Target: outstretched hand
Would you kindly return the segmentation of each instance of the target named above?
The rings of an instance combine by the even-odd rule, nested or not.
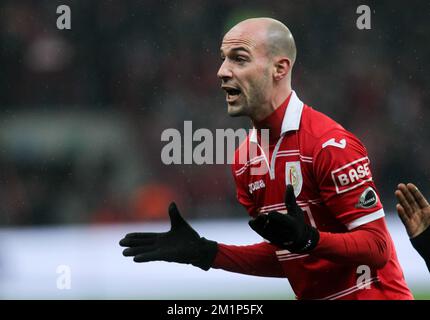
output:
[[[197,266],[205,270],[209,269],[216,254],[217,250],[217,243],[200,237],[198,233],[183,219],[175,203],[171,203],[168,210],[171,224],[171,228],[168,232],[160,233],[128,233],[119,243],[121,247],[129,247],[123,251],[123,256],[133,256],[134,262],[164,261],[191,264]]]

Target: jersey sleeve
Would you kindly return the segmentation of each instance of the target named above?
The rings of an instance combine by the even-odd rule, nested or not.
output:
[[[325,134],[318,139],[313,151],[314,159],[314,175],[323,201],[333,215],[337,219],[350,230],[354,229],[360,226],[378,219],[384,216],[384,210],[374,183],[372,175],[367,151],[361,142],[353,135],[346,130],[337,128]]]
[[[360,226],[349,232],[341,233],[320,232],[320,239],[318,245],[311,253],[312,255],[329,260],[333,262],[345,264],[363,264],[378,269],[382,268],[389,261],[392,251],[391,243],[386,224],[384,219],[379,219]]]
[[[285,277],[283,270],[276,253],[279,248],[267,242],[263,242],[261,243],[244,246],[240,246],[221,244],[218,245],[218,252],[213,263],[212,268],[221,269],[232,272],[251,275],[269,277]]]

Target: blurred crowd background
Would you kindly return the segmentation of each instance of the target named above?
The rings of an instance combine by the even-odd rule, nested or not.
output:
[[[427,1],[379,1],[375,2],[333,1],[237,1],[230,0],[206,1],[115,0],[104,1],[2,0],[0,4],[0,225],[19,225],[132,222],[167,218],[167,205],[175,199],[186,217],[211,218],[244,216],[247,212],[236,203],[233,179],[228,165],[163,165],[160,156],[162,147],[161,132],[169,127],[183,132],[183,121],[193,120],[193,128],[250,128],[249,120],[228,118],[225,99],[216,75],[220,63],[219,46],[224,33],[238,21],[248,17],[269,16],[283,21],[294,34],[298,51],[293,77],[293,87],[304,102],[329,115],[359,137],[368,148],[374,178],[387,211],[395,211],[394,189],[400,181],[413,181],[430,197],[430,127],[428,123],[430,98],[428,65],[430,24],[429,20],[430,6]],[[357,30],[358,4],[368,4],[372,10],[372,30]],[[56,7],[62,4],[70,5],[72,21],[71,30],[58,30]]]

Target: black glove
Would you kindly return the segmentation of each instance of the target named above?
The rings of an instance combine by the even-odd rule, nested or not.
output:
[[[199,267],[204,270],[208,270],[211,266],[218,250],[217,242],[211,241],[201,237],[182,217],[177,208],[175,203],[171,203],[169,207],[169,214],[171,223],[171,227],[170,231],[163,233],[132,233],[128,234],[119,242],[120,246],[129,247],[123,251],[123,256],[134,256],[134,262],[163,261],[190,264]]]
[[[285,200],[285,203],[289,214],[283,214],[276,211],[269,212],[268,214],[260,214],[255,219],[248,221],[251,228],[265,239],[278,246],[286,249],[294,253],[300,253],[307,252],[315,248],[319,240],[319,233],[317,229],[307,224],[304,219],[304,211],[297,205],[293,187],[292,185],[287,185]]]

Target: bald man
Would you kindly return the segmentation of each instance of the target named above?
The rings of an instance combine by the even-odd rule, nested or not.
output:
[[[252,132],[236,151],[232,171],[236,185],[238,201],[244,206],[251,217],[250,227],[266,240],[260,243],[244,246],[227,245],[201,238],[181,216],[175,204],[170,204],[169,211],[172,227],[167,233],[131,233],[119,242],[127,248],[122,253],[126,256],[133,256],[136,263],[158,260],[191,264],[205,270],[216,268],[238,273],[260,276],[287,278],[298,299],[413,299],[405,283],[392,241],[386,227],[383,208],[373,182],[366,150],[357,138],[334,121],[303,103],[291,88],[291,78],[296,56],[295,41],[289,29],[279,21],[267,17],[244,20],[232,28],[224,37],[220,48],[222,63],[217,73],[226,96],[228,115],[249,117],[253,125]],[[262,129],[268,129],[269,135],[265,138]]]
[[[396,206],[397,211],[403,223],[410,238],[411,243],[417,251],[424,259],[430,272],[430,205],[426,199],[415,185],[411,183],[405,184],[400,182],[395,193],[399,203]]]

